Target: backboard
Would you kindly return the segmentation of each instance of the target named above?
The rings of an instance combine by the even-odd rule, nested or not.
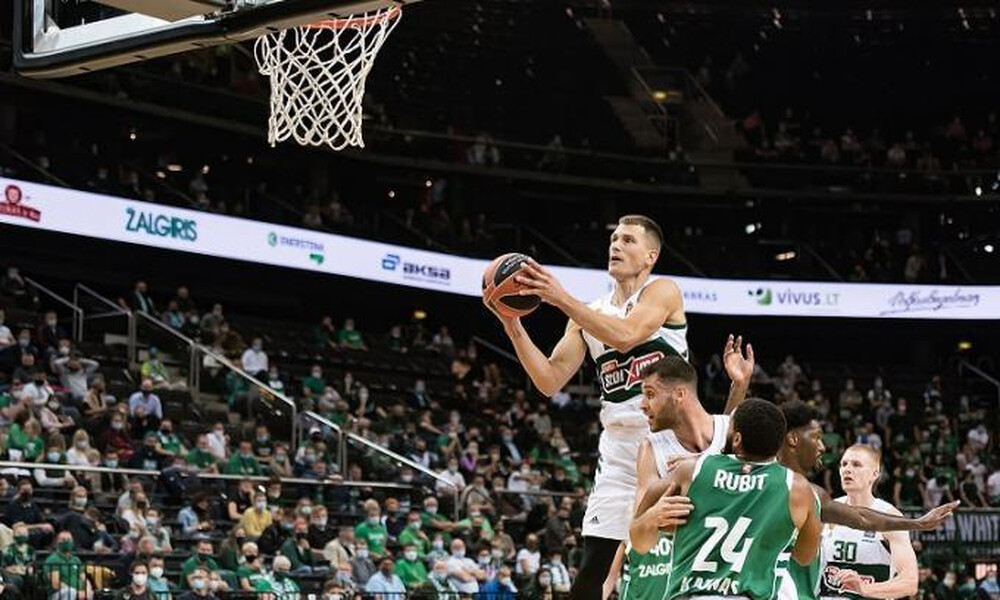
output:
[[[253,39],[287,28],[326,19],[341,18],[391,5],[404,5],[417,0],[51,0],[14,0],[13,44],[15,70],[23,76],[42,78],[64,77],[191,50]]]

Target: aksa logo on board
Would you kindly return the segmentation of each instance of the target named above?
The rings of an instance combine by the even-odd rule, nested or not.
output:
[[[450,283],[450,270],[447,268],[429,264],[423,264],[411,262],[403,260],[399,254],[391,253],[387,253],[381,260],[381,269],[394,272],[401,271],[404,279],[416,280],[446,285]]]
[[[197,222],[192,219],[185,219],[151,211],[139,211],[129,206],[126,210],[127,219],[126,230],[130,232],[141,233],[193,242],[197,240]]]
[[[0,203],[0,214],[27,219],[32,221],[39,222],[41,217],[41,211],[24,205],[23,202],[26,198],[18,185],[10,184],[5,189],[4,198],[4,202]]]

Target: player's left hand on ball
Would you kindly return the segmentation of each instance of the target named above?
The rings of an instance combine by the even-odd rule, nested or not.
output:
[[[863,583],[860,577],[856,571],[848,569],[842,569],[836,575],[836,580],[842,591],[849,591],[857,594],[861,594]]]
[[[514,279],[526,287],[519,291],[519,295],[537,295],[547,304],[557,305],[569,296],[556,277],[534,260],[529,258],[521,267]]]

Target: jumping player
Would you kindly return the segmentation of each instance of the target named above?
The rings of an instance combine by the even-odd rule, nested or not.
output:
[[[668,474],[672,463],[682,457],[722,453],[728,439],[730,414],[745,397],[754,368],[753,348],[748,344],[745,358],[742,349],[742,338],[729,335],[723,353],[724,366],[732,382],[729,400],[723,415],[710,415],[704,410],[697,396],[697,373],[687,362],[675,357],[668,357],[646,368],[643,375],[641,408],[648,418],[651,432],[640,445],[637,462],[637,504],[651,483]],[[649,553],[641,554],[630,548],[624,549],[628,562],[621,593],[622,600],[661,599],[666,591],[666,576],[671,561],[669,536],[661,533],[657,544]],[[617,558],[604,593],[607,598],[619,571]]]
[[[643,498],[630,530],[630,540],[637,552],[644,553],[653,547],[664,524],[677,519],[682,498],[670,493],[676,492],[689,498],[691,508],[686,523],[676,527],[664,600],[680,597],[710,596],[714,599],[731,598],[770,600],[777,591],[776,565],[782,552],[790,545],[792,558],[800,564],[808,564],[818,552],[821,530],[811,486],[805,478],[776,462],[775,456],[781,447],[786,429],[784,417],[776,406],[765,400],[750,398],[735,411],[731,421],[733,455],[703,455],[682,460],[668,476],[652,484]]]
[[[688,359],[685,316],[680,288],[667,278],[649,279],[660,252],[663,236],[660,227],[649,217],[634,215],[622,217],[610,238],[608,272],[614,281],[613,291],[588,305],[572,297],[549,271],[532,261],[515,276],[526,288],[522,293],[539,295],[543,301],[561,310],[569,320],[564,334],[548,358],[532,341],[519,319],[502,317],[486,301],[486,305],[499,317],[522,365],[539,391],[549,397],[557,392],[577,373],[588,351],[595,363],[602,394],[600,453],[595,480],[583,522],[584,558],[569,596],[575,600],[599,600],[618,546],[626,539],[634,505],[636,481],[635,470],[638,446],[648,432],[646,418],[640,410],[642,368],[669,355]]]
[[[836,525],[824,531],[822,548],[821,598],[835,600],[865,598],[892,599],[914,596],[918,588],[918,568],[916,556],[907,533],[899,531],[880,533],[858,530]],[[840,463],[840,473],[842,486],[847,495],[835,501],[847,506],[872,509],[897,515],[902,514],[888,502],[874,497],[873,489],[881,474],[881,458],[877,450],[867,445],[854,445],[845,450]]]
[[[941,526],[959,504],[955,502],[938,507],[917,519],[913,519],[874,510],[865,506],[857,506],[834,501],[822,486],[813,485],[822,522],[862,531],[887,531],[932,530]],[[780,408],[786,420],[787,431],[783,445],[778,455],[779,462],[788,468],[806,477],[816,468],[820,468],[824,448],[822,440],[822,429],[810,407],[800,400],[782,403]],[[779,600],[816,600],[819,594],[820,574],[820,559],[818,555],[810,564],[803,567],[793,562],[779,563],[780,585],[778,595]]]

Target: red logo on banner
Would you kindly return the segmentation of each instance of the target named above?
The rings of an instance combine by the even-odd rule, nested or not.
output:
[[[21,205],[24,198],[22,190],[17,186],[12,184],[5,187],[4,198],[4,202],[0,203],[0,214],[9,215],[15,217],[28,219],[36,222],[40,221],[41,211]]]

